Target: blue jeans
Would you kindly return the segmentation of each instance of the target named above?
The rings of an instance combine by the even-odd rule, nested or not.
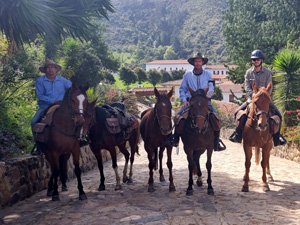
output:
[[[210,105],[214,113],[217,113],[219,116],[219,114],[215,108],[214,107],[212,103],[211,102],[210,100],[209,103],[209,107]],[[186,109],[190,107],[188,106],[185,107],[179,110],[179,113],[178,111],[177,115],[181,115],[185,109],[186,111]]]
[[[34,125],[41,120],[44,115],[46,110],[48,109],[46,108],[39,108],[33,118],[31,122],[31,129],[33,130]]]

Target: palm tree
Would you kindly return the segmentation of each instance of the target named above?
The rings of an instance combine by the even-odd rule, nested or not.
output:
[[[110,0],[91,0],[87,1],[77,0],[25,0],[0,0],[0,29],[9,41],[9,56],[21,45],[32,42],[38,34],[52,41],[52,43],[57,43],[67,36],[75,37],[81,40],[89,40],[89,35],[94,28],[93,19],[108,18],[108,11],[113,12],[114,10]]]
[[[300,91],[300,75],[299,71],[300,67],[300,56],[296,54],[296,52],[289,50],[285,50],[282,52],[278,53],[273,62],[273,67],[280,71],[273,76],[275,82],[273,95],[274,99],[274,102],[283,115],[284,120],[283,122],[287,125],[293,125],[292,121],[287,118],[286,112],[295,111],[299,108],[299,103],[298,99]]]

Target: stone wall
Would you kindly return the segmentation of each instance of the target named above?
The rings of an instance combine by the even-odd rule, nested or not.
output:
[[[298,144],[288,143],[287,145],[274,147],[271,152],[271,155],[277,156],[278,157],[287,159],[295,162],[300,163],[300,144]],[[228,139],[234,130],[232,129],[230,129],[222,128],[221,133],[221,137],[227,139]]]
[[[51,172],[49,163],[46,161],[44,156],[31,156],[30,154],[17,158],[11,159],[7,161],[0,161],[0,205],[2,206],[9,205],[13,204],[30,196],[38,192],[47,188],[47,187]],[[80,160],[81,169],[83,173],[97,167],[97,162],[95,157],[87,145],[81,148],[81,155]],[[68,175],[69,179],[75,177],[74,171],[74,167],[73,163],[72,156],[68,162]],[[102,150],[103,157],[103,161],[110,159],[110,154],[106,150]]]

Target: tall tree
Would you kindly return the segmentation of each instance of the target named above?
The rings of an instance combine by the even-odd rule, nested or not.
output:
[[[172,73],[172,79],[175,80],[183,79],[183,75],[185,74],[185,70],[183,69],[179,69],[181,70],[172,70],[171,75]]]
[[[145,82],[147,79],[146,71],[140,67],[136,67],[134,70],[134,72],[137,77],[137,79],[140,85],[144,80]]]
[[[154,86],[161,81],[161,75],[158,71],[154,69],[150,69],[147,73],[149,78],[150,83]]]
[[[169,75],[169,71],[168,73],[167,71],[163,69],[164,70],[160,70],[160,73],[162,77],[162,82],[167,82],[172,80],[172,78],[170,74]]]
[[[128,67],[122,66],[120,72],[120,78],[127,86],[131,84],[136,82],[137,78],[134,72]]]

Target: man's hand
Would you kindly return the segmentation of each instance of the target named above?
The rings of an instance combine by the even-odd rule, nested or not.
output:
[[[181,109],[186,107],[189,106],[189,102],[188,101],[184,101],[181,107]]]
[[[54,103],[60,102],[59,101],[59,100],[55,100]]]

